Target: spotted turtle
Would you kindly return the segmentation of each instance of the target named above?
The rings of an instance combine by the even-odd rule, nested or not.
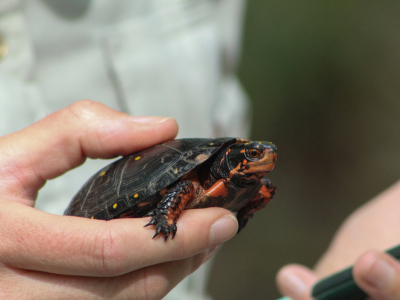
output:
[[[269,142],[254,142],[247,139],[228,138],[204,139],[195,138],[191,139],[175,139],[124,157],[102,169],[90,178],[73,198],[64,214],[68,215],[107,220],[125,217],[140,217],[151,216],[151,220],[146,226],[155,225],[155,233],[153,238],[162,233],[166,241],[170,233],[174,239],[177,229],[177,220],[184,209],[215,207],[222,207],[236,213],[239,224],[238,232],[243,229],[249,219],[254,213],[267,205],[275,194],[275,185],[263,177],[274,168],[277,155],[277,147]]]

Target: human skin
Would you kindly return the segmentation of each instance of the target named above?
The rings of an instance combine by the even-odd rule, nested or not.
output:
[[[119,219],[107,221],[49,214],[38,210],[34,206],[38,191],[46,182],[82,164],[86,158],[108,158],[131,153],[174,138],[179,130],[176,121],[170,118],[154,117],[133,117],[113,110],[101,104],[91,101],[81,101],[50,115],[21,131],[0,138],[0,242],[0,299],[160,299],[184,278],[195,270],[210,257],[218,245],[234,236],[238,228],[236,218],[229,211],[219,208],[213,208],[183,211],[178,223],[179,232],[174,239],[166,242],[162,237],[153,239],[154,231],[151,227],[144,228],[151,218]]]
[[[280,270],[277,276],[277,283],[281,293],[295,300],[311,300],[310,292],[314,283],[325,276],[332,274],[344,268],[354,264],[353,275],[358,286],[362,289],[374,300],[395,300],[400,299],[400,264],[393,258],[382,251],[400,243],[398,231],[400,227],[400,181],[358,209],[351,215],[347,219],[339,229],[328,249],[316,265],[313,271],[303,266],[297,265],[287,265]]]

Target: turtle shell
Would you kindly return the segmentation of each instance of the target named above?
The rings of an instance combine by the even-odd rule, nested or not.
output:
[[[142,217],[154,209],[162,198],[161,191],[173,184],[197,166],[207,160],[222,148],[236,142],[236,138],[198,139],[178,139],[166,142],[124,157],[105,167],[90,178],[73,198],[64,214],[90,218],[109,220],[123,216]]]

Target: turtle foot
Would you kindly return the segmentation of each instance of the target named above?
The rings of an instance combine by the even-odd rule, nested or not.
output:
[[[152,225],[154,225],[156,230],[155,235],[154,233],[153,239],[159,235],[160,233],[164,235],[165,242],[167,240],[170,234],[172,235],[172,239],[174,238],[177,231],[177,227],[175,223],[169,220],[168,219],[168,215],[163,214],[163,213],[156,209],[149,213],[149,214],[152,218],[150,222],[143,227],[146,227]]]

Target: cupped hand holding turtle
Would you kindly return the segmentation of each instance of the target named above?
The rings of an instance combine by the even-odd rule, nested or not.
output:
[[[33,208],[38,191],[48,180],[54,178],[83,163],[86,157],[97,158],[108,158],[131,153],[173,138],[179,129],[174,119],[155,117],[131,117],[91,101],[81,101],[50,115],[26,129],[0,138],[0,200],[2,208],[0,212],[0,299],[58,299],[63,297],[67,299],[124,299],[133,295],[138,299],[160,299],[185,277],[198,268],[211,254],[219,244],[234,236],[237,230],[237,222],[232,213],[220,208],[184,211],[180,219],[180,234],[171,242],[165,243],[163,239],[152,240],[153,230],[142,227],[149,222],[149,218],[131,219],[118,219],[107,221],[54,215],[39,211]]]
[[[400,243],[398,231],[400,227],[400,181],[393,186],[357,210],[346,220],[338,231],[329,248],[317,264],[314,271],[299,265],[288,265],[281,269],[277,277],[278,286],[283,294],[290,297],[294,300],[311,300],[311,288],[321,278],[339,271],[344,268],[354,264],[353,275],[358,286],[362,289],[374,300],[393,300],[400,299],[400,263],[383,251]]]

